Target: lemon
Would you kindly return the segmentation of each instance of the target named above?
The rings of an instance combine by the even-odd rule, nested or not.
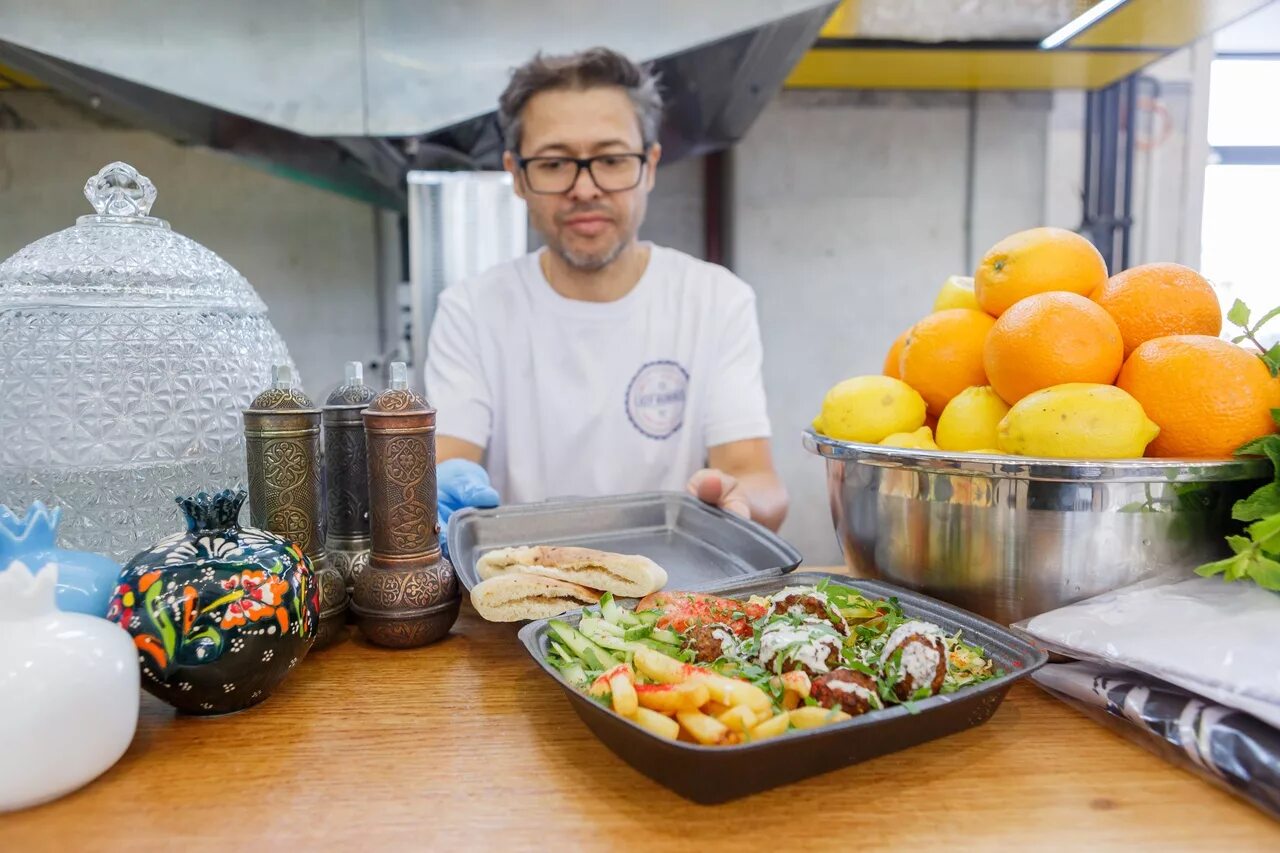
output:
[[[924,424],[926,413],[925,402],[918,392],[901,380],[881,375],[867,375],[844,380],[829,390],[825,396],[820,414],[812,423],[816,432],[838,440],[877,443],[893,433],[914,431]]]
[[[947,278],[939,290],[933,309],[934,312],[955,308],[966,308],[979,311],[983,310],[979,305],[975,294],[973,277],[953,275]]]
[[[998,446],[1002,451],[1019,455],[1083,459],[1113,459],[1142,457],[1146,447],[1159,433],[1159,427],[1147,417],[1141,405],[1126,392],[1114,386],[1084,383],[1070,383],[1037,390],[1016,403],[999,425]]]
[[[945,407],[938,420],[935,440],[941,449],[951,451],[965,451],[994,447],[997,443],[997,427],[1010,408],[990,386],[974,386],[966,389],[954,397]]]
[[[939,446],[935,442],[929,426],[922,426],[913,432],[901,432],[892,434],[878,443],[884,446],[889,446],[912,449],[938,450]]]

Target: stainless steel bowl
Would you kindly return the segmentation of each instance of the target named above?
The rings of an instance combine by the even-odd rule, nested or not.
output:
[[[1267,460],[1193,461],[1147,459],[1093,462],[913,450],[834,440],[805,431],[804,447],[825,459],[832,517],[846,562],[856,575],[884,579],[913,588],[1006,624],[1158,574],[1189,573],[1195,566],[1223,555],[1233,502],[1253,490],[1271,474]]]

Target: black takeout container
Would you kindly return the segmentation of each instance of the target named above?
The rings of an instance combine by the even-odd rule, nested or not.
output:
[[[1014,682],[1025,677],[1045,663],[1047,655],[998,624],[977,615],[889,583],[818,572],[803,572],[781,577],[743,579],[703,591],[734,597],[769,594],[787,586],[812,586],[824,579],[855,588],[872,599],[896,597],[907,615],[931,621],[950,633],[962,628],[964,640],[982,648],[1004,675],[948,695],[939,695],[914,703],[912,710],[896,706],[817,729],[801,731],[754,743],[716,747],[669,740],[653,735],[586,696],[547,662],[549,620],[530,621],[518,634],[533,659],[563,688],[578,716],[606,746],[639,771],[682,796],[702,804],[721,803],[878,757],[980,725],[991,717]],[[576,625],[580,610],[557,618]]]

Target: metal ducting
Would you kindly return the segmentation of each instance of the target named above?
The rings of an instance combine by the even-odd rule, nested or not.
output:
[[[412,168],[497,168],[501,150],[492,113],[510,70],[538,49],[555,54],[603,44],[658,65],[670,106],[661,138],[669,158],[718,150],[739,139],[815,38],[836,3],[807,0],[715,0],[693,4],[677,0],[648,0],[644,3],[583,4],[566,0],[514,3],[504,0],[460,0],[426,3],[410,0],[228,0],[216,3],[175,0],[124,0],[111,4],[66,0],[0,0],[0,62],[120,119],[181,141],[231,151],[296,177],[401,210],[406,208],[404,175]]]

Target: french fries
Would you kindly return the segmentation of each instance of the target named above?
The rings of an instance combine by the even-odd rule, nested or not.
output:
[[[789,712],[789,723],[797,729],[812,729],[833,723],[851,719],[849,714],[838,709],[829,709],[818,706],[805,706]]]
[[[687,682],[679,684],[640,684],[633,686],[640,706],[664,713],[693,712],[697,711],[710,700],[710,695],[706,686],[698,682]]]
[[[760,740],[781,735],[791,729],[812,729],[851,718],[842,710],[802,705],[813,687],[808,674],[797,670],[775,677],[774,685],[783,688],[782,711],[776,712],[769,694],[756,685],[678,660],[653,649],[642,647],[635,650],[633,658],[635,670],[623,663],[601,674],[588,688],[588,692],[599,699],[609,695],[613,709],[659,737],[708,745],[722,745]],[[655,683],[637,683],[637,673]]]
[[[731,733],[729,727],[718,720],[699,711],[681,711],[676,714],[676,719],[681,727],[688,731],[698,743],[705,745],[716,745],[731,742]]]
[[[644,707],[637,707],[630,718],[640,726],[651,733],[663,738],[674,740],[678,738],[680,731],[680,725],[675,719]]]
[[[719,721],[735,732],[743,733],[753,727],[757,722],[756,714],[747,705],[737,705],[715,716]]]
[[[789,718],[789,713],[784,711],[757,724],[749,730],[750,740],[760,740],[781,735],[787,731],[790,723]]]
[[[609,680],[612,696],[611,700],[613,708],[620,715],[629,717],[635,713],[638,708],[638,700],[630,670],[626,670],[614,674]]]

